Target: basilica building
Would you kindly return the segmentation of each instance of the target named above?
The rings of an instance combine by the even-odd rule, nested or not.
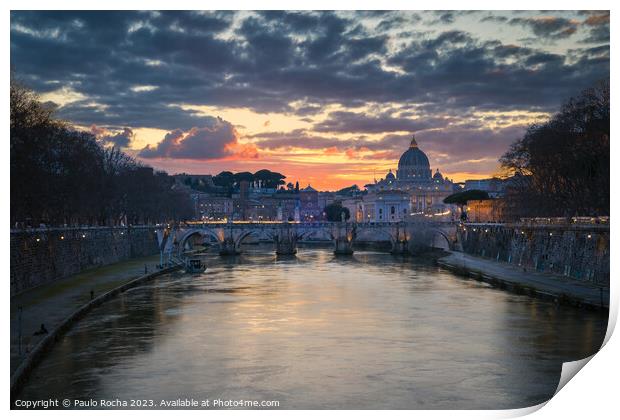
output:
[[[418,146],[414,136],[411,141],[409,147],[400,157],[395,175],[390,169],[386,177],[365,186],[369,193],[356,200],[349,200],[342,204],[350,209],[352,217],[359,221],[379,222],[384,221],[399,221],[411,216],[422,215],[451,216],[453,206],[444,204],[442,200],[454,192],[454,183],[449,179],[442,176],[438,168],[433,175],[428,157]]]

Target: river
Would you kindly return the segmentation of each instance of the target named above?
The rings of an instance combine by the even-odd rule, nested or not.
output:
[[[257,247],[238,257],[224,258],[210,254],[204,257],[209,269],[201,275],[171,274],[132,290],[92,311],[63,337],[37,367],[18,397],[22,399],[120,399],[173,400],[178,398],[277,401],[282,409],[498,409],[527,407],[551,398],[558,384],[562,363],[591,355],[600,347],[605,333],[607,314],[562,306],[496,289],[486,284],[459,276],[416,259],[369,251],[358,252],[350,257],[335,257],[329,249],[300,249],[296,257],[278,258],[265,248]]]

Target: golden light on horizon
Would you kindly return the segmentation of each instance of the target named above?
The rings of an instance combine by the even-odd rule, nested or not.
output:
[[[366,144],[376,142],[378,146],[387,133],[366,133],[362,136],[345,133],[325,133],[312,131],[312,124],[295,116],[281,113],[259,113],[246,108],[230,108],[181,104],[171,105],[206,116],[217,116],[234,124],[238,136],[237,145],[258,146],[258,159],[236,156],[214,160],[170,159],[146,159],[145,163],[172,173],[180,172],[214,174],[227,170],[234,172],[268,169],[280,172],[287,176],[287,182],[300,180],[300,184],[311,184],[321,190],[337,189],[356,184],[360,187],[385,177],[389,170],[396,171],[400,152],[392,150],[371,150],[366,147],[354,147],[351,139],[363,138]],[[482,171],[469,171],[455,168],[450,170],[454,163],[450,163],[453,157],[449,152],[427,150],[432,168],[439,167],[443,175],[458,183],[470,179],[485,179],[497,173],[499,166],[494,158],[483,157],[460,160],[456,166],[461,167],[465,164],[482,165],[490,169]],[[491,129],[532,122],[548,116],[544,113],[524,111],[486,111],[472,113],[468,120],[482,121]],[[133,131],[135,135],[127,152],[137,158],[140,150],[147,146],[156,146],[171,130],[137,126]],[[302,138],[296,144],[295,130],[301,130],[308,135],[320,139],[333,139],[328,147],[305,146]],[[262,133],[283,133],[284,142],[282,146],[270,148],[260,147],[260,141],[269,136],[261,136]],[[317,114],[325,118],[333,111],[345,109],[339,106],[328,106]],[[368,105],[355,110],[371,113],[377,105]],[[68,96],[60,101],[70,101],[79,99],[70,92],[62,92]],[[408,137],[411,133],[404,131],[391,133],[395,136]],[[285,133],[293,133],[288,138]]]

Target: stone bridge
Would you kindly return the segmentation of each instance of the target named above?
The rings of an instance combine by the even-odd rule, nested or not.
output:
[[[458,248],[457,227],[456,222],[437,222],[433,221],[409,222],[387,222],[369,223],[347,222],[222,222],[189,223],[172,226],[163,226],[157,229],[159,244],[161,253],[178,256],[191,248],[190,238],[198,236],[204,239],[211,238],[218,243],[220,255],[236,255],[240,253],[243,241],[251,235],[275,242],[275,252],[280,255],[291,255],[297,253],[297,242],[312,237],[320,237],[331,240],[336,254],[352,254],[354,241],[363,239],[369,241],[390,241],[392,254],[406,254],[431,245],[439,239],[443,242],[448,249]]]

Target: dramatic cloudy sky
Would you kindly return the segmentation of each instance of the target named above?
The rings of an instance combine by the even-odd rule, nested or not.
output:
[[[267,168],[285,173],[289,178],[324,189],[371,182],[375,171],[378,179],[397,163],[413,132],[435,168],[456,180],[485,177],[497,172],[497,158],[523,133],[526,126],[549,116],[569,97],[609,74],[609,12],[248,12],[11,12],[11,66],[13,75],[40,93],[43,100],[57,103],[59,116],[93,133],[108,144],[118,146],[147,163],[170,172],[211,173]]]

